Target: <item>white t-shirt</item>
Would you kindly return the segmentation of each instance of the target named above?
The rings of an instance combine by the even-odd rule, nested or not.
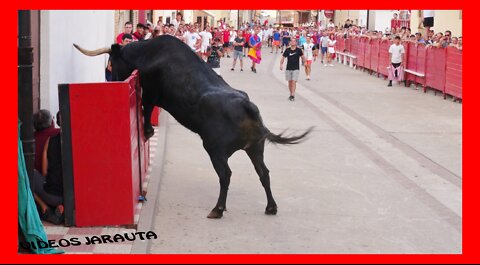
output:
[[[199,35],[202,39],[202,46],[204,46],[205,47],[210,45],[210,40],[213,38],[211,33],[206,31],[203,31],[199,33]]]
[[[233,43],[237,35],[236,31],[230,31],[229,43],[230,42],[232,42]]]
[[[196,50],[196,49],[195,45],[198,39],[200,39],[200,38],[199,34],[195,32],[192,33],[188,31],[184,33],[184,36],[186,44],[191,47],[192,50]]]
[[[435,15],[435,14],[434,10],[423,10],[423,17],[425,18],[430,17],[434,17]]]
[[[306,60],[313,60],[313,49],[315,45],[312,43],[304,43],[303,45],[305,57],[306,57]]]
[[[389,53],[393,54],[392,55],[392,63],[401,63],[402,61],[402,54],[406,53],[405,52],[404,46],[400,44],[401,45],[398,45],[392,44],[389,49]]]
[[[329,39],[328,42],[328,52],[330,53],[334,53],[335,51],[335,47],[334,47],[336,43],[336,40],[333,40]]]
[[[267,37],[269,37],[273,36],[273,28],[269,28],[267,31]]]
[[[327,27],[329,28],[332,27],[330,28],[335,28],[335,24],[333,23],[328,23]]]

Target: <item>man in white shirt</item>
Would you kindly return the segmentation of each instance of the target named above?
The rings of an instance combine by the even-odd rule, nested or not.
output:
[[[200,51],[200,46],[201,38],[197,32],[195,32],[195,28],[194,26],[190,26],[188,30],[188,31],[185,32],[183,37],[184,37],[185,42],[195,53],[199,53]]]
[[[397,77],[399,74],[397,69],[398,67],[403,65],[403,63],[405,55],[405,50],[404,45],[400,44],[401,38],[397,35],[394,40],[394,43],[390,46],[389,50],[390,58],[391,65],[389,66],[394,68],[394,77]],[[390,78],[388,86],[391,87],[392,85],[392,81]]]
[[[268,30],[266,31],[267,41],[268,47],[271,47],[272,46],[273,38],[273,30],[272,25],[270,25]]]
[[[200,32],[199,35],[201,38],[201,43],[200,52],[202,56],[202,60],[203,58],[205,60],[207,56],[206,55],[207,50],[210,45],[211,41],[213,37],[211,33],[211,31],[210,27],[207,27],[203,30],[205,31]]]
[[[172,20],[171,24],[173,24],[175,28],[175,30],[177,30],[183,18],[183,16],[179,11],[176,15],[176,18]]]

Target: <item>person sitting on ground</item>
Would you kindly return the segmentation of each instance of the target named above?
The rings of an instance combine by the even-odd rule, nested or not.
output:
[[[41,171],[34,170],[32,190],[39,214],[41,219],[57,224],[63,223],[64,217],[63,194],[63,177],[62,166],[61,143],[61,135],[58,131],[58,133],[49,137],[46,141],[43,150],[41,151],[42,157],[42,164]],[[60,113],[57,113],[57,125],[61,125]]]

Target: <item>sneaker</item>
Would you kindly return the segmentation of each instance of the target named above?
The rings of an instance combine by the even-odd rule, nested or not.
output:
[[[239,70],[242,71],[243,71],[243,69]]]
[[[227,54],[227,58],[230,58],[229,54],[228,56]]]
[[[295,97],[291,95],[291,97],[290,95],[288,99],[291,101],[294,101],[295,99]]]
[[[234,68],[231,68],[231,71],[234,71]]]
[[[390,81],[387,86],[390,87],[392,87],[392,82]]]
[[[327,64],[324,64],[325,67],[327,67]]]
[[[256,69],[254,67],[253,72],[256,73]]]
[[[329,66],[335,66],[333,64],[329,64]]]

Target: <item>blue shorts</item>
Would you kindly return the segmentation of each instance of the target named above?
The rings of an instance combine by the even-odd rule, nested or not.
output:
[[[322,54],[326,54],[327,52],[328,47],[321,47]]]

